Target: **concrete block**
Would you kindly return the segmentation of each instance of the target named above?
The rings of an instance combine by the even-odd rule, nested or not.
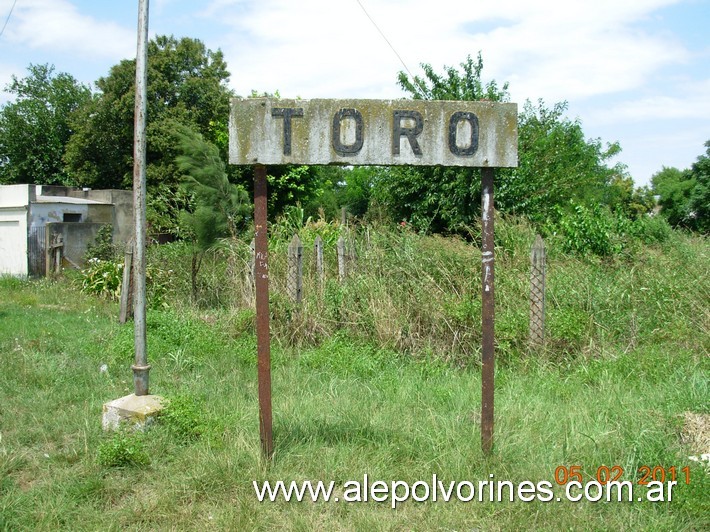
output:
[[[106,431],[119,429],[122,424],[131,426],[133,428],[142,429],[153,422],[158,414],[163,408],[163,398],[156,395],[150,395],[138,396],[131,394],[109,402],[103,405],[102,428]]]

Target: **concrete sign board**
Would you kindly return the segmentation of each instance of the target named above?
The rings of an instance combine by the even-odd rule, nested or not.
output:
[[[517,167],[517,104],[509,103],[458,101],[335,99],[294,100],[289,99],[254,98],[250,99],[233,99],[230,120],[230,163],[240,165],[306,164],[455,166],[482,167]]]

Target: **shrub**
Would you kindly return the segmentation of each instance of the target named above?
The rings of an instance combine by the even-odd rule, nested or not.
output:
[[[167,400],[167,405],[160,414],[160,421],[174,437],[182,442],[187,442],[197,440],[206,433],[208,429],[208,425],[205,421],[205,415],[200,406],[193,397],[182,395],[178,395]]]
[[[130,433],[126,431],[120,431],[115,433],[107,440],[101,443],[98,448],[98,463],[103,466],[110,467],[119,467],[149,465],[151,460],[144,448],[142,436],[141,432]]]
[[[620,251],[620,246],[616,245],[613,240],[615,225],[615,221],[610,213],[597,205],[588,207],[578,204],[570,203],[571,209],[567,212],[557,207],[556,212],[557,221],[553,225],[552,234],[559,234],[562,238],[562,245],[565,253],[576,253],[581,255],[594,254],[601,256],[608,256]]]
[[[94,259],[99,259],[105,261],[115,260],[117,256],[117,250],[113,242],[113,229],[112,225],[108,224],[101,227],[97,233],[93,243],[88,245],[85,257],[87,260]]]
[[[631,232],[633,236],[639,239],[645,244],[653,244],[666,242],[670,237],[673,230],[665,218],[658,216],[645,216],[631,222]]]
[[[109,260],[102,260],[97,258],[93,258],[89,260],[87,268],[83,269],[81,273],[81,288],[83,292],[101,297],[106,297],[110,299],[118,299],[120,295],[121,289],[123,270],[124,266],[123,263]]]

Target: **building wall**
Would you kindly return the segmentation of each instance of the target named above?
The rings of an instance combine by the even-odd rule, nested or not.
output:
[[[66,196],[113,204],[113,217],[110,222],[113,228],[113,239],[115,244],[126,244],[133,238],[133,194],[131,190],[108,189],[103,190],[83,189],[74,187],[52,186],[41,186],[41,194],[47,196]]]
[[[26,185],[10,185],[0,187],[0,275],[28,276],[28,241],[27,237],[28,223],[28,209],[30,198],[30,187]]]
[[[107,224],[101,223],[96,223],[88,222],[86,223],[51,223],[47,225],[47,231],[46,242],[50,243],[57,235],[61,234],[64,246],[62,250],[64,259],[72,266],[83,268],[86,264],[84,259],[89,245],[93,244],[100,229]]]
[[[51,225],[59,226],[64,238],[64,254],[73,266],[84,267],[84,255],[89,245],[93,243],[98,230],[102,225],[113,223],[113,206],[109,204],[93,204],[63,203],[58,199],[58,203],[31,203],[30,208],[28,235],[29,249],[29,274],[35,276],[45,275],[47,243],[51,242],[52,234],[45,229]],[[80,220],[76,222],[65,222],[65,214],[80,215]]]
[[[64,214],[77,214],[81,215],[81,221],[86,221],[88,214],[88,205],[84,204],[45,203],[33,203],[30,208],[29,225],[31,230],[37,227],[44,226],[49,223],[55,223],[64,222]]]

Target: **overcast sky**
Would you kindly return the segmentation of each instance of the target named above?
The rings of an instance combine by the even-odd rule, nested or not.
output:
[[[704,144],[710,137],[710,0],[297,0],[151,0],[150,5],[150,35],[167,34],[201,39],[211,50],[222,49],[231,75],[230,85],[239,95],[278,90],[282,97],[323,98],[400,98],[405,96],[395,82],[400,69],[421,75],[420,63],[429,63],[439,72],[445,66],[457,66],[469,55],[483,54],[483,79],[509,83],[512,102],[544,100],[548,107],[565,99],[569,104],[569,118],[581,120],[586,136],[608,142],[619,141],[623,150],[618,160],[625,163],[638,186],[649,183],[651,176],[665,166],[687,168],[705,151]],[[135,57],[138,1],[94,0],[0,0],[0,87],[5,88],[12,76],[25,77],[28,65],[48,63],[90,85],[122,59]],[[12,97],[2,92],[0,104]]]

